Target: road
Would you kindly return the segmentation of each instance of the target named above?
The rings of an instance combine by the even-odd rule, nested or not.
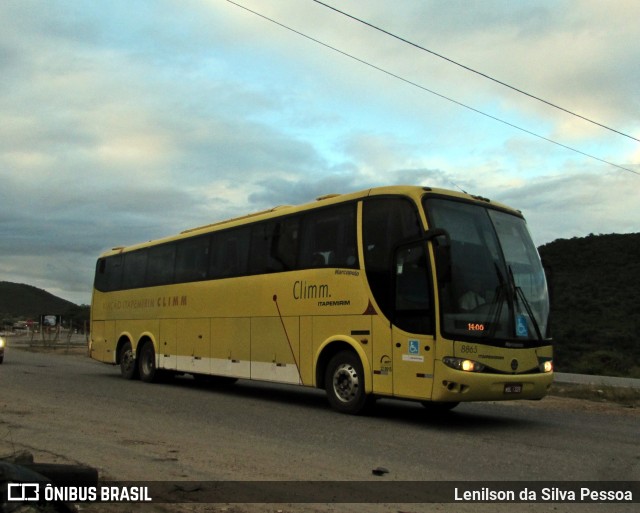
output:
[[[150,384],[122,379],[117,368],[90,360],[86,356],[59,351],[38,353],[10,348],[0,370],[0,455],[23,449],[34,451],[39,460],[83,463],[99,468],[102,478],[135,481],[301,480],[358,481],[375,479],[405,481],[583,481],[640,480],[639,411],[634,408],[556,397],[537,402],[462,404],[447,416],[433,417],[417,403],[380,400],[373,415],[365,417],[345,416],[330,410],[321,391],[244,381],[225,389],[197,386],[192,379],[177,379],[168,383]],[[335,505],[326,505],[326,511],[482,511],[545,511],[550,505],[523,504],[513,505],[444,504],[385,506]],[[555,504],[554,511],[634,511],[633,505]],[[383,466],[390,472],[379,478],[372,477],[372,469]],[[283,511],[314,511],[304,506],[289,506]],[[283,508],[265,506],[254,511],[277,511]],[[232,505],[225,511],[246,511]]]

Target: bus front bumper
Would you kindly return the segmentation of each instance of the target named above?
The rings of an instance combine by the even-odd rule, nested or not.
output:
[[[526,399],[535,400],[543,398],[548,392],[553,381],[553,372],[549,372],[530,374],[497,374],[456,370],[447,366],[437,359],[435,362],[432,401],[464,402],[469,401],[492,401]]]

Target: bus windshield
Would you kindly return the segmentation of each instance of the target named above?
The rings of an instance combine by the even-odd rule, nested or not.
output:
[[[454,339],[473,340],[483,339],[483,343],[513,347],[529,347],[543,344],[548,337],[549,305],[545,275],[536,249],[531,239],[523,218],[492,207],[437,198],[426,198],[424,202],[431,228],[443,228],[450,236],[451,271],[446,279],[439,283],[440,305],[443,334]]]

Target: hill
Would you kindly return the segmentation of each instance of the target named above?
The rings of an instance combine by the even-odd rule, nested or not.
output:
[[[551,325],[555,346],[555,362],[557,371],[637,377],[640,378],[640,294],[638,288],[640,284],[640,233],[629,234],[593,235],[581,238],[560,239],[540,247],[539,251],[547,270],[551,293]]]
[[[548,274],[551,296],[551,327],[554,340],[556,370],[563,372],[624,376],[640,378],[640,233],[629,234],[591,235],[583,238],[559,239],[538,248]],[[0,281],[0,320],[36,319],[43,313],[60,314],[80,325],[89,318],[89,307],[79,306],[32,286]]]
[[[17,320],[38,319],[41,314],[51,314],[70,315],[76,312],[80,307],[71,302],[58,297],[43,290],[29,285],[2,281],[0,284],[0,320]]]

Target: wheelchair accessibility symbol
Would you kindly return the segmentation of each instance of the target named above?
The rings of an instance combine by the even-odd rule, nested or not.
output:
[[[526,316],[519,314],[516,318],[516,333],[518,337],[528,337],[529,333]]]
[[[409,344],[408,351],[410,355],[415,355],[419,354],[419,341],[417,340],[409,340]]]

